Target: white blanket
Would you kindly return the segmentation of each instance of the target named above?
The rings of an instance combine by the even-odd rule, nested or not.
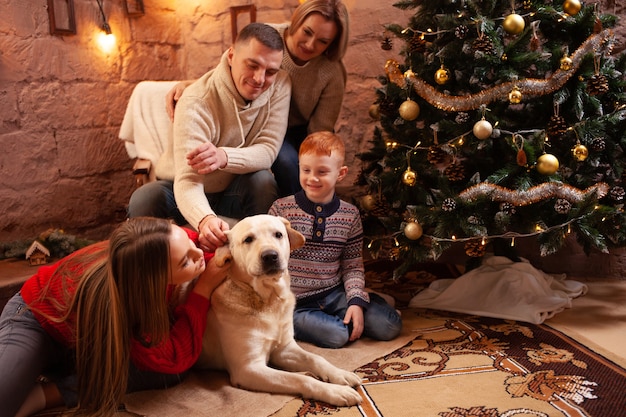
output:
[[[165,97],[167,93],[178,81],[142,81],[136,85],[130,97],[122,123],[120,127],[119,138],[123,140],[128,154],[130,158],[137,158],[151,160],[152,166],[156,166],[158,160],[172,140],[172,124],[166,112]]]
[[[565,279],[565,274],[557,277],[546,274],[535,268],[525,258],[520,262],[513,262],[509,258],[498,256],[486,257],[481,266],[466,273],[455,279],[443,279],[432,282],[430,286],[412,298],[408,307],[426,308],[473,314],[482,316],[516,320],[538,324],[571,306],[571,300],[586,293],[588,288],[584,283]]]

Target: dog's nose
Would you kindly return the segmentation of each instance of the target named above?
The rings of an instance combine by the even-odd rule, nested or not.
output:
[[[266,250],[262,252],[261,257],[264,267],[275,267],[278,263],[279,259],[279,255],[277,251],[275,250]]]

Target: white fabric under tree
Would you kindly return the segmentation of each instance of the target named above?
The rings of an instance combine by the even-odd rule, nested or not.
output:
[[[587,293],[587,285],[581,282],[565,279],[565,275],[550,275],[533,267],[527,259],[515,262],[506,257],[498,256],[487,256],[481,265],[455,279],[442,279],[432,282],[430,286],[413,297],[409,303],[409,307],[426,308],[515,320],[538,324],[571,306],[572,299]]]

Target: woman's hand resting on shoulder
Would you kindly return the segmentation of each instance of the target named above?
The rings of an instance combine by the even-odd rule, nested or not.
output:
[[[166,110],[169,117],[173,123],[174,117],[174,113],[176,104],[186,87],[193,83],[193,80],[189,80],[187,81],[182,81],[176,84],[166,95],[165,100]]]

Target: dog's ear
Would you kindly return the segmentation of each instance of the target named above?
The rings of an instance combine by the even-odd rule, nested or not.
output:
[[[282,217],[279,217],[285,225],[288,236],[289,241],[291,250],[297,249],[303,246],[305,242],[305,237],[299,232],[292,228],[291,229],[290,223],[288,220]]]
[[[222,246],[217,248],[215,252],[214,258],[217,266],[220,267],[224,265],[232,260],[232,254],[230,250],[229,242],[228,242]],[[229,233],[227,230],[226,234],[229,235]]]

